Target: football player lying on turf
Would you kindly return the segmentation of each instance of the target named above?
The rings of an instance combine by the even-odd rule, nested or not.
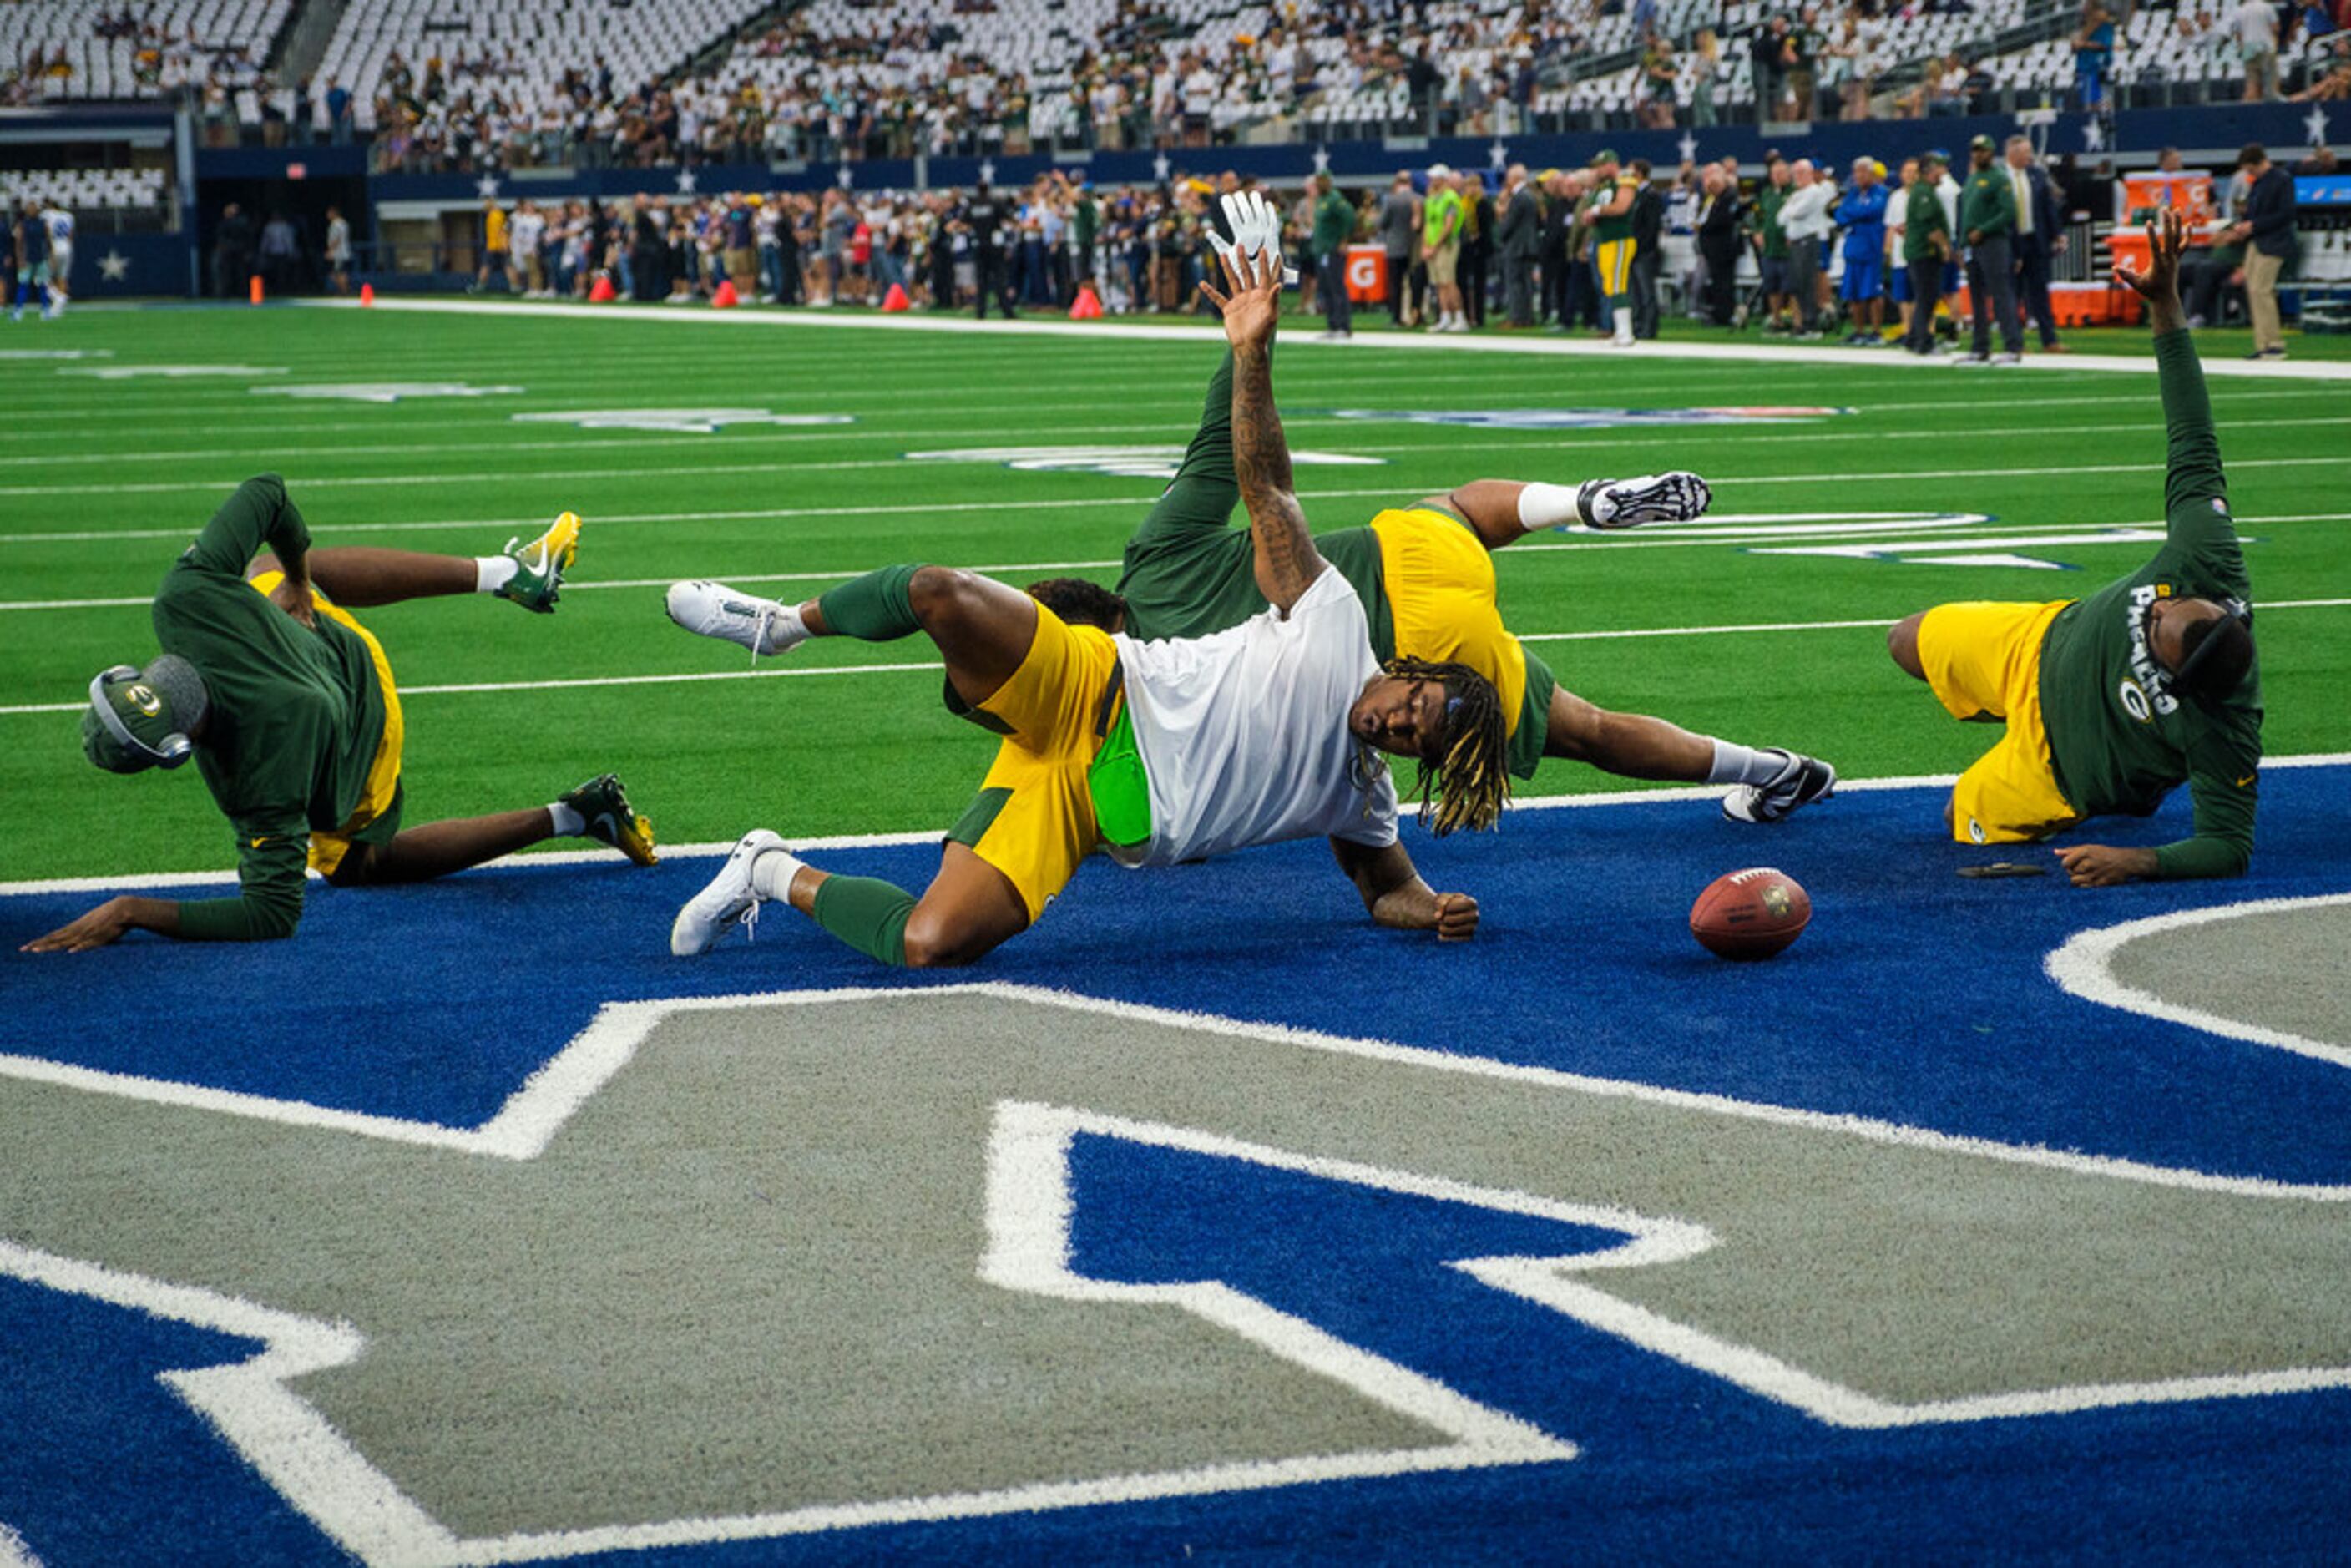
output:
[[[1959,779],[1945,813],[1959,842],[1997,843],[2040,840],[2095,814],[2149,815],[2174,787],[2188,782],[2193,803],[2193,836],[2153,850],[2079,843],[2054,852],[2077,886],[2109,886],[2134,878],[2196,878],[2242,874],[2252,848],[2262,717],[2245,565],[2234,534],[2203,375],[2176,288],[2185,230],[2174,211],[2150,235],[2149,270],[2143,276],[2123,262],[2115,276],[2147,300],[2168,433],[2166,544],[2147,566],[2080,601],[1944,604],[1901,621],[1889,632],[1889,650],[1897,666],[1927,683],[1948,710],[1962,720],[2005,721],[2006,736]]]
[[[1696,474],[1670,473],[1631,479],[1590,479],[1576,486],[1479,479],[1411,507],[1383,510],[1365,526],[1316,535],[1316,550],[1351,580],[1366,608],[1378,655],[1469,665],[1497,686],[1507,719],[1510,772],[1531,778],[1543,756],[1571,758],[1624,777],[1730,784],[1722,810],[1740,821],[1773,821],[1831,794],[1837,776],[1828,764],[1782,748],[1748,747],[1693,734],[1658,717],[1607,711],[1559,686],[1548,666],[1507,630],[1498,612],[1492,553],[1536,531],[1577,523],[1606,530],[1697,518],[1711,502],[1708,487]],[[1247,537],[1228,526],[1235,501],[1229,359],[1210,382],[1201,423],[1174,479],[1127,545],[1116,599],[1081,579],[1032,583],[1030,591],[1066,617],[1081,616],[1141,639],[1195,636],[1223,630],[1263,610]],[[1272,246],[1280,218],[1251,192],[1224,198],[1237,244],[1252,250]]]
[[[1029,926],[1097,845],[1128,866],[1163,866],[1283,840],[1326,834],[1375,921],[1459,940],[1475,935],[1479,909],[1466,894],[1434,893],[1417,875],[1396,831],[1396,793],[1376,748],[1421,759],[1423,801],[1438,831],[1492,824],[1505,797],[1502,715],[1492,685],[1459,665],[1407,665],[1384,672],[1371,650],[1364,607],[1348,580],[1318,555],[1291,488],[1290,464],[1272,398],[1269,361],[1279,302],[1279,261],[1227,263],[1230,299],[1212,289],[1235,350],[1231,422],[1239,489],[1249,513],[1254,573],[1270,608],[1216,636],[1147,643],[1066,622],[1018,588],[935,565],[892,567],[850,582],[795,609],[704,581],[675,584],[667,601],[679,624],[771,654],[824,634],[882,642],[924,632],[945,655],[951,706],[1004,737],[977,800],[950,831],[938,873],[920,899],[885,882],[829,874],[795,858],[771,831],[747,834],[712,883],[678,913],[671,937],[674,953],[699,954],[767,901],[786,901],[841,940],[885,963],[919,967],[969,963]]]
[[[120,774],[179,766],[192,757],[236,835],[240,896],[187,903],[124,895],[26,945],[26,951],[80,951],[108,944],[134,927],[192,940],[250,940],[290,936],[303,911],[306,862],[338,886],[412,882],[440,876],[554,836],[594,836],[643,866],[654,863],[651,825],[631,809],[617,778],[603,775],[544,806],[401,830],[402,709],[381,645],[349,612],[421,597],[490,591],[536,612],[550,612],[577,547],[579,520],[569,512],[530,544],[477,559],[363,548],[318,549],[278,476],[266,474],[242,485],[165,575],[152,612],[161,654],[141,670],[120,664],[94,677],[81,727],[85,752],[96,766]]]

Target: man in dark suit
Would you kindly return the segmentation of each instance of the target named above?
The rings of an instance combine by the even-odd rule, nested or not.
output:
[[[2241,152],[2237,164],[2250,184],[2241,220],[2219,235],[2222,242],[2245,244],[2244,267],[2246,298],[2253,329],[2254,347],[2248,359],[2283,359],[2285,355],[2276,290],[2278,279],[2295,252],[2296,199],[2294,178],[2272,162],[2261,143],[2248,143]]]
[[[1568,278],[1573,267],[1569,250],[1575,203],[1566,173],[1552,170],[1542,181],[1543,212],[1538,258],[1541,269],[1542,315],[1562,329],[1568,326]]]
[[[2058,340],[2051,300],[2050,276],[2053,256],[2062,254],[2066,243],[2061,204],[2053,181],[2033,156],[2030,140],[2022,134],[2008,138],[2004,152],[2008,174],[2016,194],[2017,220],[2013,246],[2020,331],[2028,325],[2037,328],[2043,352],[2068,352]]]
[[[1646,159],[1635,159],[1628,167],[1638,184],[1629,214],[1635,248],[1630,268],[1634,337],[1637,340],[1654,340],[1658,336],[1658,286],[1661,270],[1665,201],[1652,182],[1652,167]]]
[[[1716,326],[1732,325],[1736,308],[1736,285],[1741,204],[1735,181],[1718,165],[1708,164],[1702,177],[1700,211],[1696,226],[1697,245],[1705,265],[1705,297],[1708,319]]]
[[[1529,183],[1524,165],[1511,165],[1506,172],[1496,227],[1495,244],[1501,261],[1508,326],[1523,329],[1534,325],[1533,273],[1542,243],[1542,220],[1534,188]]]

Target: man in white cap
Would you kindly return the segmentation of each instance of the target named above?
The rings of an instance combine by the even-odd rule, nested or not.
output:
[[[1423,214],[1422,253],[1430,288],[1437,298],[1439,317],[1433,329],[1439,332],[1465,332],[1468,329],[1457,277],[1464,220],[1464,199],[1453,185],[1453,172],[1447,164],[1433,164],[1427,172],[1427,190]]]

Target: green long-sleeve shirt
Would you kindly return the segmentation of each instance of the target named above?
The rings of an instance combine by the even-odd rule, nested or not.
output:
[[[1907,265],[1914,267],[1936,262],[1940,255],[1935,242],[1938,235],[1949,237],[1949,226],[1939,197],[1933,183],[1923,179],[1913,182],[1905,193],[1906,206],[1903,235],[1903,256]],[[1921,297],[1932,297],[1930,288]]]
[[[309,833],[343,825],[360,801],[386,716],[383,692],[370,653],[360,636],[322,612],[308,630],[246,582],[246,569],[265,545],[284,559],[308,553],[309,532],[277,475],[249,479],[225,503],[163,578],[152,612],[161,649],[187,660],[204,679],[209,709],[194,756],[199,771],[235,832],[240,896],[180,904],[181,936],[196,940],[248,940],[289,936],[301,916]]]
[[[1310,245],[1311,255],[1319,259],[1344,247],[1353,234],[1356,222],[1356,209],[1334,190],[1318,197],[1312,210],[1313,225]]]
[[[2016,227],[2017,216],[2013,187],[2003,166],[1998,165],[1971,172],[1962,188],[1959,204],[1959,227],[1962,238],[1973,233],[1988,239],[2011,234]]]
[[[2168,792],[2185,781],[2194,804],[2194,834],[2158,850],[2158,875],[2169,879],[2237,875],[2247,868],[2252,848],[2262,714],[2257,666],[2225,701],[2204,702],[2174,694],[2147,643],[2147,607],[2161,597],[2249,601],[2250,581],[2226,503],[2225,486],[2204,379],[2189,333],[2179,329],[2155,340],[2168,429],[2167,543],[2146,567],[2058,612],[2044,639],[2039,681],[2054,769],[2062,792],[2084,814],[2152,812]]]

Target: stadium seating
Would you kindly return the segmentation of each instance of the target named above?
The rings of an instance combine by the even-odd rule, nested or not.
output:
[[[119,0],[18,0],[0,7],[0,61],[14,69],[37,49],[53,64],[63,54],[65,74],[47,73],[29,97],[33,99],[118,99],[153,98],[183,80],[201,80],[215,58],[239,53],[255,63],[264,57],[293,8],[293,0],[155,0],[131,8]],[[132,10],[142,26],[115,37],[101,36],[110,20]]]
[[[14,203],[27,198],[75,211],[152,209],[162,205],[168,183],[165,170],[154,168],[99,170],[0,170],[0,202]]]
[[[353,92],[357,123],[371,130],[375,124],[374,105],[393,55],[402,57],[421,85],[429,60],[443,59],[448,90],[492,96],[517,110],[535,113],[546,105],[567,70],[592,71],[599,57],[610,67],[616,93],[669,76],[763,8],[761,0],[680,0],[676,3],[574,5],[560,0],[469,0],[461,7],[444,0],[384,0],[345,9],[316,73],[319,82],[338,78]]]

